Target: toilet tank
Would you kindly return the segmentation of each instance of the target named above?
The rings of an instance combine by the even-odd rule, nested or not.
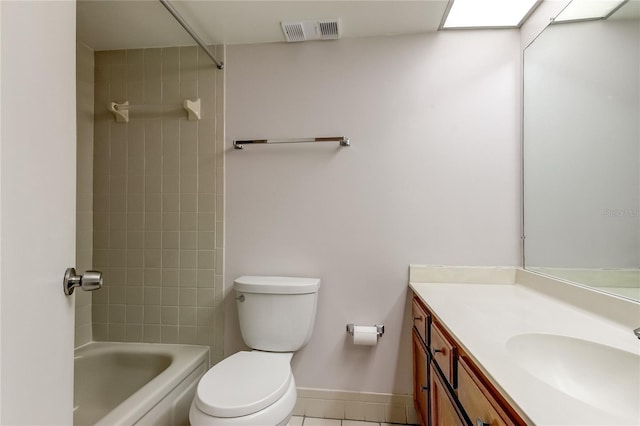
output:
[[[292,352],[298,350],[308,342],[312,334],[315,320],[317,301],[317,293],[320,286],[320,279],[313,278],[280,277],[264,276],[241,276],[234,281],[234,286],[241,332],[244,342],[253,349],[275,352]]]

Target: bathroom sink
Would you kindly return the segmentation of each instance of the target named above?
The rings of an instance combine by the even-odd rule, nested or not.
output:
[[[507,350],[517,364],[539,380],[572,397],[607,412],[632,419],[640,419],[640,355],[593,342],[561,335],[532,333],[513,336],[506,342]]]

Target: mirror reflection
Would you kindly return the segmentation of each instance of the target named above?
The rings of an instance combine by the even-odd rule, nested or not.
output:
[[[526,268],[640,301],[640,1],[632,0],[627,2],[606,19],[557,23],[549,25],[525,51],[524,67],[524,197],[525,264]]]

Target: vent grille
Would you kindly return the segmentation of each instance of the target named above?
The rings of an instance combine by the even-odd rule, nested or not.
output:
[[[340,35],[339,32],[339,25],[337,20],[332,20],[328,21],[327,20],[321,21],[319,23],[320,34],[322,39],[338,39]]]
[[[339,19],[325,19],[321,20],[297,21],[281,22],[282,29],[287,42],[297,42],[311,40],[332,40],[340,38],[341,34],[341,28]]]
[[[302,22],[282,22],[281,24],[285,37],[288,42],[293,42],[302,41],[306,40]]]

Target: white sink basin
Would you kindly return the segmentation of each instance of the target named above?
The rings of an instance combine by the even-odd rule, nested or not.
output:
[[[560,335],[531,333],[513,336],[506,342],[507,349],[516,363],[530,374],[556,389],[574,398],[617,416],[637,420],[640,425],[640,355],[589,341]]]

